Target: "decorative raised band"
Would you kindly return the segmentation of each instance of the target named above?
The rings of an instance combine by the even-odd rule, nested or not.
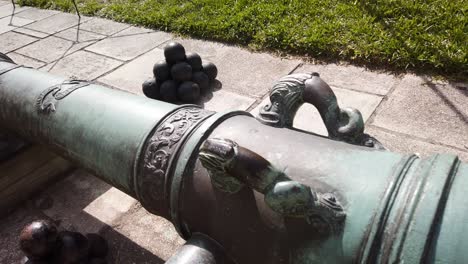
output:
[[[195,106],[186,106],[176,110],[170,114],[161,122],[160,122],[147,139],[140,155],[140,160],[138,166],[138,170],[135,181],[136,183],[136,193],[143,206],[149,211],[160,215],[168,209],[169,198],[168,182],[170,170],[174,159],[185,139],[196,126],[205,119],[215,113]]]

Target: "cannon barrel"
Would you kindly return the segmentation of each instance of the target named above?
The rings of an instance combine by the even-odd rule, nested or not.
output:
[[[4,56],[0,61],[0,127],[29,141],[41,143],[107,182],[139,200],[149,212],[165,217],[173,223],[179,234],[189,242],[167,263],[191,263],[190,258],[199,263],[351,263],[466,263],[468,259],[468,204],[465,193],[468,182],[468,166],[452,155],[436,155],[423,159],[415,155],[404,155],[341,142],[291,129],[264,125],[244,111],[216,113],[191,105],[178,106],[107,88],[81,80],[68,80],[17,65]]]

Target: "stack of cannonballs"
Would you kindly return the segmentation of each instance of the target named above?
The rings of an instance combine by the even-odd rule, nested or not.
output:
[[[168,102],[175,103],[179,102],[186,103],[196,103],[200,98],[200,96],[209,91],[210,85],[215,79],[218,72],[216,66],[210,62],[203,62],[200,56],[196,53],[186,53],[184,48],[180,43],[172,42],[165,46],[164,51],[165,61],[160,61],[155,64],[153,68],[154,77],[144,82],[142,86],[143,92],[147,97]]]
[[[20,248],[26,254],[21,263],[26,264],[107,264],[106,257],[108,251],[108,246],[106,240],[97,234],[86,234],[86,236],[76,232],[64,231],[58,232],[57,228],[52,222],[45,220],[35,221],[28,225],[21,231],[20,238]]]

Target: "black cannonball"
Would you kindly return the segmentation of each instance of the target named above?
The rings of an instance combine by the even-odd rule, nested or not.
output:
[[[195,72],[192,76],[192,81],[196,83],[200,88],[200,92],[203,93],[207,92],[209,89],[210,84],[210,80],[208,76],[205,73],[201,72]]]
[[[108,253],[108,245],[106,240],[101,236],[97,234],[96,234],[91,233],[86,235],[87,238],[89,242],[89,257],[102,258],[106,257]]]
[[[45,260],[37,259],[39,260],[30,259],[26,256],[21,259],[20,264],[50,264],[50,261],[49,260]]]
[[[213,63],[209,62],[205,62],[204,64],[203,62],[202,69],[203,67],[202,71],[209,77],[210,81],[213,81],[217,76],[218,72],[217,68]]]
[[[107,261],[105,259],[101,258],[93,258],[89,260],[88,264],[107,264]]]
[[[80,262],[88,258],[89,244],[88,239],[83,235],[79,233],[75,232],[67,231],[61,231],[59,235],[60,246],[57,251],[55,257],[57,263],[66,264],[70,264]]]
[[[193,71],[200,71],[202,68],[202,60],[201,58],[197,53],[189,52],[186,56],[187,63],[192,67]]]
[[[156,63],[155,63],[153,67],[153,73],[155,78],[159,81],[164,81],[169,79],[170,77],[170,68],[166,62],[167,61],[160,61]]]
[[[196,83],[189,81],[185,82],[183,82],[178,88],[177,93],[178,97],[182,102],[187,103],[192,103],[197,101],[200,97],[200,87]]]
[[[171,65],[181,61],[185,60],[185,50],[183,46],[179,43],[175,42],[171,42],[164,47],[164,55],[168,64]]]
[[[52,253],[55,248],[57,240],[58,234],[56,226],[52,222],[45,220],[39,220],[33,222],[28,225],[21,231],[20,236],[20,247],[21,249],[29,259],[36,259],[43,258],[48,256]]]
[[[142,84],[142,90],[146,97],[153,99],[159,99],[160,97],[160,84],[155,78],[151,78],[147,80]]]
[[[164,82],[163,82],[160,87],[160,98],[164,101],[169,102],[173,102],[177,101],[177,83],[173,80],[168,80]]]
[[[173,79],[174,80],[178,82],[182,82],[191,80],[192,76],[192,68],[188,63],[184,62],[180,62],[172,66],[171,71],[171,75]]]

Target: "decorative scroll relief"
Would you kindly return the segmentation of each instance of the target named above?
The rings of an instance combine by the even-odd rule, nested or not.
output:
[[[139,198],[147,209],[160,204],[167,198],[165,188],[167,170],[170,166],[171,159],[176,152],[183,138],[195,125],[214,113],[197,107],[185,107],[177,110],[159,125],[156,129],[154,133],[147,142],[142,155],[143,158],[141,166],[141,172],[137,179],[137,189]]]
[[[36,103],[36,107],[39,113],[49,114],[56,111],[56,106],[58,102],[66,97],[70,94],[78,89],[89,85],[90,83],[86,81],[78,80],[66,80],[60,84],[52,86],[42,92],[38,97]]]

